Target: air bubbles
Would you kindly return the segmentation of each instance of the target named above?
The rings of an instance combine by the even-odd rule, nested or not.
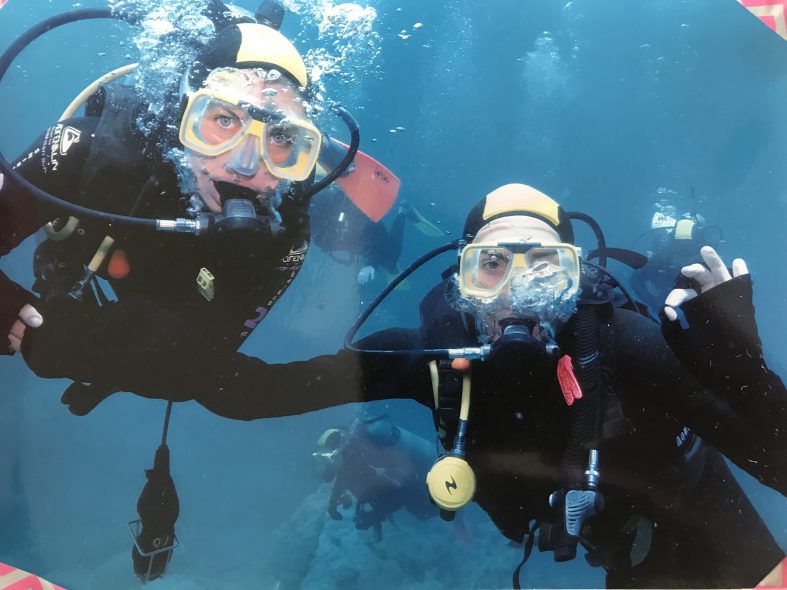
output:
[[[279,70],[275,69],[268,70],[265,80],[268,82],[275,82],[281,80],[282,74]]]
[[[358,72],[365,74],[375,70],[375,61],[380,52],[380,36],[375,30],[377,11],[372,7],[350,2],[334,4],[333,0],[290,0],[287,4],[287,8],[301,15],[306,23],[316,25],[318,32],[318,46],[307,51],[304,57],[310,71],[310,78],[320,88],[334,80],[348,87],[358,86]]]

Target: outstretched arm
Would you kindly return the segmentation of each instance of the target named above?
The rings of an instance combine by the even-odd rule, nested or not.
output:
[[[179,401],[194,400],[218,415],[243,420],[299,414],[345,403],[392,398],[411,398],[429,405],[431,397],[427,366],[411,357],[347,351],[297,362],[273,364],[239,353],[226,354],[214,351],[212,345],[192,326],[166,310],[153,306],[149,301],[129,298],[97,308],[66,301],[51,302],[44,312],[51,319],[24,338],[22,351],[29,366],[41,377],[65,377],[82,382],[97,383],[151,398]],[[409,330],[386,330],[363,340],[366,348],[417,348],[417,332]],[[74,332],[82,334],[79,347],[74,346]]]

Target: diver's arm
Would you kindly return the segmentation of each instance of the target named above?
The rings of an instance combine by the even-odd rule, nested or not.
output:
[[[665,414],[686,425],[724,454],[737,465],[767,485],[787,494],[787,457],[784,428],[773,428],[777,423],[785,424],[783,406],[775,411],[771,404],[749,404],[742,406],[731,403],[728,389],[719,386],[719,380],[708,381],[697,375],[675,355],[664,339],[655,323],[635,313],[624,310],[615,310],[615,325],[616,371],[624,392],[631,392],[627,399],[634,406],[661,416]],[[770,390],[770,381],[752,378],[747,386],[757,391]],[[784,390],[782,385],[780,394],[777,389],[773,392],[784,400]],[[719,377],[725,380],[726,369],[720,369]]]
[[[327,510],[332,519],[337,520],[342,520],[343,516],[338,510],[339,505],[346,509],[350,507],[352,503],[352,499],[347,490],[345,479],[344,472],[341,468],[336,476],[329,500]]]
[[[762,415],[762,426],[777,438],[787,421],[787,393],[780,378],[766,366],[755,317],[752,283],[745,262],[739,258],[733,261],[732,274],[712,247],[703,247],[701,253],[705,264],[693,264],[682,268],[682,275],[694,281],[694,288],[675,289],[668,295],[663,312],[662,331],[666,340],[678,358],[699,381],[723,395],[736,412],[742,415]],[[681,326],[676,309],[683,310],[686,326]]]
[[[214,370],[208,386],[202,385],[195,391],[194,399],[209,410],[224,417],[246,420],[299,414],[348,403],[398,398],[414,400],[431,407],[431,384],[426,364],[413,357],[343,350],[336,354],[316,357],[309,360],[278,364],[269,364],[257,358],[236,353]],[[393,346],[391,340],[400,341],[405,330],[388,330],[371,336],[363,341],[367,347],[371,339]]]
[[[431,403],[430,381],[425,364],[407,356],[345,351],[308,360],[274,365],[240,353],[225,354],[218,352],[197,328],[169,311],[155,306],[143,298],[127,297],[124,301],[110,303],[101,307],[85,306],[73,301],[57,300],[48,303],[43,314],[51,319],[25,336],[21,346],[26,362],[40,377],[73,379],[77,381],[111,385],[115,390],[128,391],[146,397],[176,401],[194,400],[218,415],[239,420],[246,420],[298,414],[347,403],[392,398],[410,398],[425,404]],[[362,340],[366,347],[416,348],[409,341],[418,337],[415,330],[386,330]],[[77,332],[79,345],[74,345]]]

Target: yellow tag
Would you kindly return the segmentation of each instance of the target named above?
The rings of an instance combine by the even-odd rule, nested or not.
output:
[[[214,275],[204,267],[200,269],[200,270],[196,279],[197,286],[200,293],[207,301],[212,301],[215,295],[214,286]]]

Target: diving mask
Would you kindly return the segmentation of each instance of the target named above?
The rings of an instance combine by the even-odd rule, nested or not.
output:
[[[512,285],[518,291],[536,288],[540,291],[551,290],[556,298],[569,299],[579,291],[581,263],[580,262],[581,250],[573,245],[563,243],[513,242],[509,243],[469,244],[461,251],[458,279],[459,290],[464,297],[475,299],[493,299],[503,295],[511,295]]]
[[[179,139],[186,148],[207,157],[215,157],[237,148],[229,164],[239,173],[249,176],[257,172],[260,158],[271,174],[277,178],[293,181],[302,181],[308,178],[314,169],[319,155],[322,137],[318,129],[306,119],[290,116],[283,111],[255,106],[246,101],[202,90],[190,95],[180,126]]]

